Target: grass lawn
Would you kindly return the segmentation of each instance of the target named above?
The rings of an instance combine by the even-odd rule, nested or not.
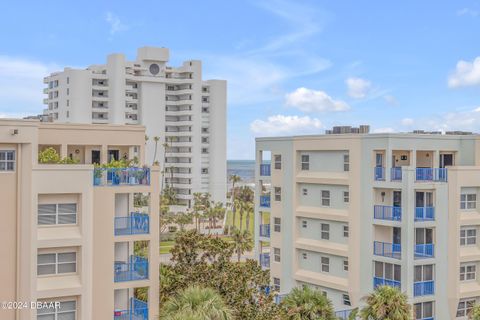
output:
[[[254,216],[252,213],[250,216],[250,222],[249,227],[251,235],[253,236],[254,232]],[[232,225],[233,217],[233,212],[229,211],[227,213],[226,225]],[[238,229],[240,226],[240,214],[237,212],[235,216],[235,225]],[[246,228],[246,215],[243,216],[242,226],[242,230]]]
[[[160,254],[164,254],[169,253],[171,249],[172,249],[175,243],[174,241],[161,241],[160,244]]]

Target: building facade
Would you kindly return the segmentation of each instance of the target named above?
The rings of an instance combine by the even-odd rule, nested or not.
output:
[[[480,265],[480,250],[478,237],[480,222],[480,212],[477,199],[480,191],[480,136],[459,134],[332,134],[277,138],[257,138],[256,143],[256,178],[255,251],[262,266],[270,269],[272,283],[282,296],[298,285],[310,285],[324,292],[333,303],[338,316],[346,317],[352,308],[363,305],[362,298],[379,285],[389,285],[398,287],[407,294],[414,308],[414,319],[464,319],[473,304],[480,302],[480,280],[476,272]]]
[[[44,93],[48,96],[43,100],[47,107],[44,112],[44,118],[48,121],[58,122],[106,124],[143,124],[146,128],[146,163],[159,162],[164,171],[164,183],[175,188],[180,205],[190,205],[194,192],[209,192],[214,200],[225,202],[226,194],[226,80],[202,80],[202,61],[193,60],[184,62],[179,68],[168,66],[169,50],[165,48],[144,47],[138,49],[136,61],[127,61],[123,54],[110,54],[105,65],[93,65],[85,69],[66,68],[62,71],[53,73],[44,79],[46,86]]]
[[[159,238],[158,201],[160,168],[140,166],[145,162],[145,128],[140,126],[45,123],[33,120],[13,120],[1,119],[0,124],[0,198],[2,205],[2,222],[0,226],[0,253],[2,257],[0,272],[0,299],[3,303],[0,313],[0,318],[5,320],[62,319],[82,320],[127,319],[152,320],[158,317],[159,285]],[[41,164],[38,159],[39,152],[53,147],[62,157],[74,158],[77,164]],[[136,167],[95,169],[92,162],[105,163],[119,155],[126,159],[139,159]],[[33,307],[30,303],[38,303],[43,308]]]

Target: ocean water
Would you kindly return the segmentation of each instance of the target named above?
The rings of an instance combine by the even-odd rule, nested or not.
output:
[[[227,180],[230,175],[235,174],[241,177],[243,183],[253,183],[255,175],[255,160],[227,160]]]

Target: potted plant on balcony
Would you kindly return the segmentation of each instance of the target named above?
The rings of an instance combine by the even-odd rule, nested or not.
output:
[[[101,167],[99,165],[95,165],[94,174],[94,185],[96,186],[101,185],[103,175],[103,171]]]

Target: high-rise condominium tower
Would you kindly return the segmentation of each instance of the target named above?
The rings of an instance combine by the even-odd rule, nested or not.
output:
[[[66,68],[62,71],[53,73],[43,80],[47,86],[43,91],[49,96],[43,101],[48,107],[44,112],[45,118],[54,122],[109,124],[143,124],[146,128],[146,162],[151,164],[157,160],[164,170],[164,184],[175,188],[180,205],[190,205],[194,192],[210,192],[213,200],[224,202],[226,193],[226,80],[202,80],[202,62],[195,60],[185,62],[178,68],[167,66],[169,58],[169,50],[165,48],[144,47],[138,49],[136,61],[127,61],[123,54],[112,54],[107,57],[107,63],[102,65],[93,65],[85,69]],[[124,155],[111,153],[110,157],[118,159]]]

